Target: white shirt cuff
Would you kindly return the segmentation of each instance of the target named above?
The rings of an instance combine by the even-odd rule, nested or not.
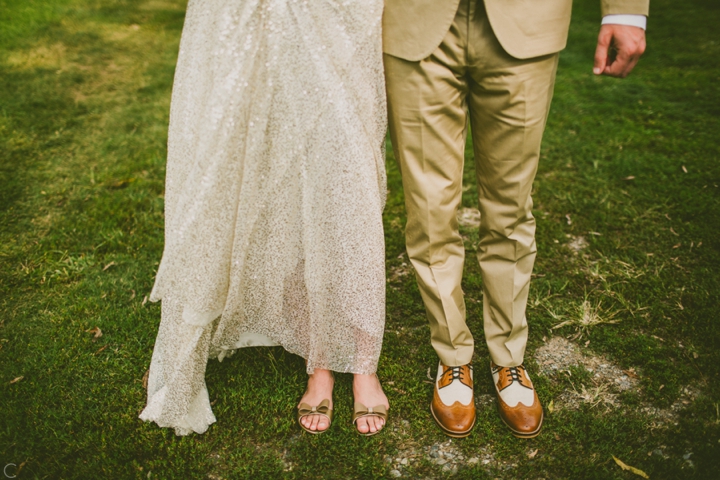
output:
[[[607,15],[602,18],[601,25],[610,24],[625,25],[629,26],[633,26],[641,28],[645,31],[647,24],[647,18],[645,15],[631,14],[610,14],[612,15]]]

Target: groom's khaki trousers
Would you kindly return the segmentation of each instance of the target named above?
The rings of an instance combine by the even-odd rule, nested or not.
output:
[[[481,219],[478,256],[483,282],[484,332],[492,360],[500,366],[516,366],[522,363],[527,339],[526,306],[530,279],[536,254],[535,221],[532,212],[531,188],[536,173],[542,136],[551,102],[558,54],[523,60],[512,58],[500,46],[486,17],[482,0],[462,0],[452,26],[443,41],[431,56],[415,63],[385,54],[385,62],[391,138],[402,174],[407,213],[406,242],[430,323],[432,344],[444,365],[455,366],[471,363],[474,345],[472,335],[466,324],[466,314],[461,283],[464,259],[464,249],[456,216],[461,201],[464,155],[468,118],[471,125],[476,167]]]

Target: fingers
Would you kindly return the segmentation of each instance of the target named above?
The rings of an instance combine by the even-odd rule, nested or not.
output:
[[[646,48],[645,37],[645,31],[641,28],[632,26],[608,24],[602,26],[598,38],[598,42],[595,55],[593,71],[596,75],[606,75],[621,78],[626,77],[633,69]],[[617,53],[614,57],[610,54],[614,49]]]
[[[609,54],[609,50],[612,39],[612,30],[601,28],[598,38],[598,41],[595,53],[594,61],[593,74],[599,75],[603,73],[607,66]]]
[[[619,52],[615,61],[604,69],[603,74],[606,75],[619,78],[625,78],[632,70],[639,60],[639,56],[632,56],[628,55],[623,52]]]

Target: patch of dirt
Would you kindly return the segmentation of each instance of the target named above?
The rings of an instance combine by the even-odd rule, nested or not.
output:
[[[569,235],[570,240],[568,244],[567,243],[568,248],[572,250],[576,255],[581,251],[589,246],[588,242],[586,241],[585,237],[581,236],[575,236]]]
[[[645,405],[640,408],[640,412],[645,414],[652,419],[650,423],[650,428],[660,428],[668,424],[677,425],[679,412],[686,408],[700,395],[700,391],[690,387],[685,387],[679,398],[667,409],[662,409],[649,405]]]
[[[632,369],[624,370],[603,356],[583,353],[577,345],[562,337],[552,337],[541,347],[536,350],[534,357],[539,367],[539,374],[547,376],[569,375],[574,389],[566,391],[554,400],[554,408],[577,410],[581,404],[602,405],[608,408],[618,408],[622,407],[617,394],[626,391],[639,389],[639,373]],[[646,415],[652,429],[670,423],[676,423],[679,412],[697,398],[699,391],[686,386],[681,396],[669,409],[661,409],[647,404],[639,407],[638,411]],[[592,385],[585,385],[573,381],[569,367],[582,367],[592,375]]]
[[[393,282],[398,280],[408,275],[411,271],[411,267],[406,262],[402,262],[400,265],[396,266],[390,268],[388,274],[388,282]]]
[[[562,371],[566,371],[571,366],[581,366],[588,370],[598,382],[616,385],[619,391],[624,391],[638,386],[637,374],[633,371],[625,371],[602,356],[588,355],[580,351],[579,347],[563,337],[552,337],[545,345],[536,350],[535,359],[540,368],[541,373],[552,375]]]
[[[463,467],[471,467],[479,464],[487,466],[488,470],[499,465],[494,453],[489,446],[481,448],[471,457],[467,457],[455,447],[453,438],[448,440],[421,447],[417,446],[411,446],[401,450],[394,456],[385,456],[384,460],[390,466],[390,476],[394,478],[417,478],[411,469],[421,461],[426,461],[438,467],[443,476],[454,475]]]
[[[464,227],[474,228],[480,226],[481,215],[478,209],[470,208],[461,208],[457,214],[457,219],[459,224]]]
[[[475,399],[475,403],[477,408],[481,408],[496,404],[496,399],[495,395],[487,394],[476,394]]]

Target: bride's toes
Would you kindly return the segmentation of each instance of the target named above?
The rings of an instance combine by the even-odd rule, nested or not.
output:
[[[368,424],[368,418],[359,418],[357,421],[357,430],[361,433],[366,433],[370,432],[370,428]]]
[[[381,418],[377,417],[373,419],[374,423],[375,431],[379,431],[383,428],[384,424],[384,420]]]
[[[318,415],[313,415],[311,416],[312,420],[312,423],[310,428],[315,431],[318,431],[319,429],[318,425],[319,425],[320,420],[320,416]]]
[[[369,433],[376,433],[378,430],[376,426],[376,418],[372,417],[368,417],[368,427]]]

